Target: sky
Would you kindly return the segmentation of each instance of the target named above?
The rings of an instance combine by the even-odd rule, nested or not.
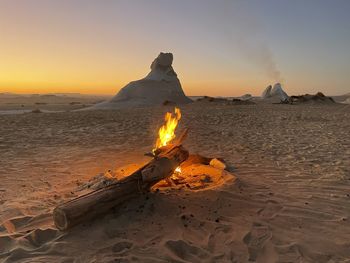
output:
[[[140,79],[147,75],[151,62],[161,52],[172,52],[174,56],[173,66],[187,95],[238,96],[247,93],[259,96],[266,86],[280,81],[289,96],[320,91],[328,95],[339,95],[350,92],[350,1],[346,0],[210,0],[30,0],[0,0],[0,92],[27,93],[42,93],[75,92],[90,94],[115,94],[130,81]]]

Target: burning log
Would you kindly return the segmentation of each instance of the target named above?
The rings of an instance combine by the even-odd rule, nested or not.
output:
[[[155,183],[173,174],[175,169],[189,157],[189,152],[180,145],[173,145],[173,147],[169,147],[166,151],[163,151],[156,156],[147,164],[129,176],[115,183],[104,188],[100,189],[79,197],[56,207],[53,212],[54,223],[59,230],[65,230],[73,226],[86,220],[90,220],[98,216],[107,212],[112,208],[120,204],[129,199],[149,190]]]
[[[147,153],[144,155],[149,156],[157,156],[163,152],[165,152],[169,150],[171,148],[178,145],[182,145],[182,144],[186,138],[188,134],[188,128],[186,128],[178,138],[171,144],[166,145],[159,148],[154,149],[152,153]]]

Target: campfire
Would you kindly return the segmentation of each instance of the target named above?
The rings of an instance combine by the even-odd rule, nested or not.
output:
[[[94,189],[93,191],[62,204],[56,207],[53,212],[53,217],[56,227],[61,230],[65,230],[75,225],[87,220],[92,219],[102,214],[106,213],[112,208],[138,195],[148,192],[167,190],[177,190],[200,191],[211,189],[222,185],[226,182],[234,179],[235,177],[227,171],[227,166],[223,160],[218,158],[210,158],[195,154],[190,154],[182,145],[186,138],[189,130],[185,128],[179,136],[175,135],[181,116],[181,112],[179,108],[175,108],[174,113],[166,112],[164,119],[164,123],[159,129],[155,145],[151,152],[146,154],[152,158],[149,162],[140,166],[135,165],[118,169],[113,172],[110,171],[104,174],[103,178],[99,177],[96,183],[94,180],[87,185],[89,189]]]
[[[192,154],[182,163],[175,169],[172,175],[156,183],[151,189],[151,191],[161,190],[180,189],[195,191],[207,190],[207,189],[216,187],[223,184],[228,177],[223,176],[222,170],[226,169],[225,161],[214,158],[207,158],[197,154]],[[174,115],[169,112],[165,113],[165,121],[164,125],[160,127],[155,147],[152,152],[156,154],[163,151],[168,147],[172,147],[174,141],[178,144],[183,142],[187,136],[188,130],[184,130],[180,137],[176,139],[176,135],[175,132],[181,118],[181,112],[179,108],[175,108]]]
[[[179,108],[175,108],[175,116],[173,117],[172,113],[168,112],[165,115],[165,124],[161,126],[158,133],[159,137],[157,139],[155,147],[152,152],[155,152],[161,148],[167,146],[176,138],[175,131],[178,125],[178,123],[181,118],[181,112]]]

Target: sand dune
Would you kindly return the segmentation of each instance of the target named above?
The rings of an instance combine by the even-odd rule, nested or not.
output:
[[[194,103],[181,107],[183,115],[179,129],[187,127],[191,130],[185,146],[192,152],[210,156],[222,157],[236,168],[234,172],[238,180],[210,190],[195,192],[168,189],[137,198],[98,220],[80,225],[68,232],[59,232],[53,225],[51,214],[55,206],[80,194],[80,186],[100,173],[132,163],[139,163],[147,160],[143,153],[149,151],[153,144],[158,126],[167,107],[111,111],[71,112],[13,115],[0,116],[1,127],[0,132],[0,262],[348,262],[350,257],[350,208],[349,204],[350,198],[350,109],[347,105],[321,106],[299,105],[224,105],[209,103],[205,106]]]

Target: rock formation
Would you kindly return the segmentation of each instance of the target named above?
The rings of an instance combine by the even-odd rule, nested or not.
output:
[[[249,100],[252,100],[253,98],[254,97],[250,94],[246,94],[242,96],[238,99],[240,99],[245,101]]]
[[[216,97],[204,96],[204,97],[197,99],[196,102],[201,103],[215,103],[227,105],[251,105],[256,104],[250,100],[244,100],[236,98],[235,98],[231,100],[226,98]]]
[[[295,96],[291,96],[289,100],[290,103],[293,104],[311,103],[316,104],[331,104],[335,103],[334,99],[332,97],[328,97],[323,94],[322,92],[319,92],[314,95],[307,94],[303,95]]]
[[[117,95],[110,100],[95,105],[91,108],[98,109],[112,109],[132,107],[139,107],[157,105],[161,105],[165,102],[176,104],[183,104],[193,102],[184,94],[179,80],[172,66],[173,58],[172,53],[160,53],[156,59],[152,63],[150,67],[151,69],[150,73],[144,78],[136,81],[132,81],[120,90]]]
[[[267,100],[273,102],[287,102],[289,98],[289,97],[286,92],[282,89],[282,87],[280,83],[276,83],[273,87],[270,85],[263,91],[262,95],[262,99]]]
[[[350,97],[348,98],[341,103],[347,104],[350,104]]]
[[[263,92],[261,96],[263,99],[267,99],[267,98],[271,97],[271,93],[272,87],[270,84]]]

